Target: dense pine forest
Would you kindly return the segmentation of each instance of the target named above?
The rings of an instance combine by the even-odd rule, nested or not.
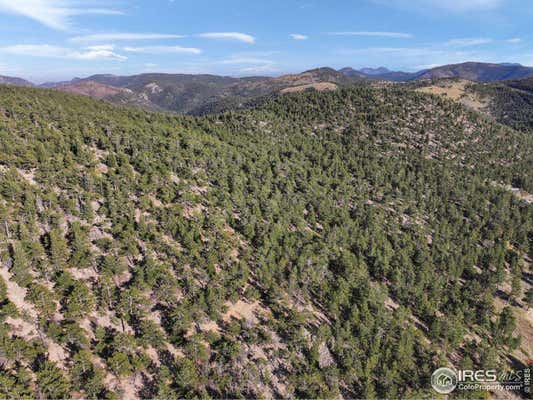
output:
[[[486,83],[476,83],[472,84],[472,89],[481,95],[490,99],[488,108],[490,113],[500,122],[508,125],[518,130],[527,130],[533,133],[533,78],[526,78],[528,79],[512,80],[488,84]]]
[[[248,110],[199,117],[166,115],[113,106],[105,102],[49,90],[0,86],[0,398],[9,398],[387,398],[435,398],[430,382],[432,371],[443,366],[509,369],[524,365],[533,355],[527,309],[533,302],[530,265],[533,252],[533,138],[530,132],[514,130],[449,100],[397,87],[377,88],[362,86],[320,93],[314,90],[280,96]],[[469,392],[474,399],[488,394]]]

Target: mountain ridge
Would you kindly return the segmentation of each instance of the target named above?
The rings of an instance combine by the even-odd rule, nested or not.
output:
[[[0,84],[12,85],[26,87],[30,87],[35,86],[34,84],[24,79],[16,77],[6,76],[0,75]]]
[[[329,67],[315,68],[314,70],[332,70],[348,76],[352,75],[364,78],[370,78],[374,77],[387,80],[398,80],[398,78],[392,79],[397,73],[404,80],[442,78],[462,78],[472,80],[488,81],[497,80],[520,79],[533,75],[533,68],[516,63],[494,63],[472,62],[462,62],[464,63],[442,65],[414,72],[392,71],[385,67],[366,67],[358,69],[351,67],[345,67],[338,70]],[[124,80],[129,80],[134,77],[153,76],[189,79],[193,77],[201,77],[215,79],[220,79],[228,81],[274,79],[281,77],[285,75],[275,77],[259,76],[236,77],[213,74],[190,74],[150,72],[132,75],[97,74],[82,78],[76,77],[69,81],[49,82],[37,85],[21,78],[4,76],[0,76],[0,79],[11,80],[17,80],[28,85],[46,88],[72,83],[85,80],[90,80],[111,85],[122,85]],[[486,70],[497,71],[493,74],[487,73]],[[463,74],[470,73],[470,79]],[[475,72],[477,70],[485,73]],[[313,69],[303,72],[313,71]],[[298,75],[293,73],[288,75]]]
[[[433,68],[417,74],[416,79],[457,78],[461,78],[476,81],[480,81],[485,82],[525,78],[533,76],[533,68],[520,65],[521,64],[499,64],[491,63],[465,62],[465,63],[446,65]]]
[[[439,95],[460,103],[476,111],[484,113],[501,123],[522,131],[533,132],[533,77],[523,79],[486,82],[475,82],[457,78],[444,78],[433,80],[415,81],[404,84],[417,91]]]
[[[496,80],[522,78],[533,75],[533,69],[515,64],[494,64],[467,62],[467,63],[448,65],[412,73],[388,70],[383,67],[358,70],[348,67],[337,70],[327,67],[317,68],[299,73],[270,77],[259,76],[243,77],[220,76],[211,74],[187,74],[147,73],[132,75],[97,74],[84,78],[75,78],[69,82],[47,83],[42,86],[93,97],[124,105],[136,106],[151,110],[194,115],[246,108],[264,99],[292,91],[352,86],[367,82],[416,82],[446,78],[467,79],[473,81],[491,82]],[[13,84],[29,85],[29,82],[13,78],[9,81]]]

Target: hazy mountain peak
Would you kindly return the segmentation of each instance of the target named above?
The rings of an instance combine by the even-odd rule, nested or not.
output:
[[[363,68],[359,70],[361,72],[368,75],[378,75],[393,72],[388,69],[384,67],[379,67],[375,68],[367,67],[368,68]]]

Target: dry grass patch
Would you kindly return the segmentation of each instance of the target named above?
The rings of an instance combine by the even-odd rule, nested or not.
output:
[[[469,86],[472,82],[460,79],[460,80],[447,81],[447,80],[438,82],[434,84],[416,89],[416,91],[423,93],[427,93],[441,96],[460,103],[468,107],[477,111],[482,111],[487,107],[487,102],[481,99],[479,95],[469,90]]]
[[[296,86],[286,88],[281,90],[280,93],[284,94],[304,91],[308,89],[314,89],[318,91],[335,90],[339,87],[335,84],[330,82],[321,82],[319,83],[314,83]]]

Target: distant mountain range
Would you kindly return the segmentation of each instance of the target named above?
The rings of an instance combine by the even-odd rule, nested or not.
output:
[[[21,78],[5,76],[0,76],[0,84],[10,85],[21,86],[34,86],[34,84],[28,81]]]
[[[360,70],[357,70],[350,67],[345,67],[347,68],[340,69],[339,72],[347,76],[354,78],[358,78],[376,80],[381,80],[398,82],[402,82],[412,80],[416,78],[417,74],[422,72],[412,73],[397,71],[391,71],[386,68],[382,67],[376,68],[364,68]]]
[[[130,76],[121,76],[106,74],[95,75],[85,78],[78,78],[65,82],[48,82],[39,86],[107,100],[114,103],[140,107],[153,110],[197,115],[247,107],[250,103],[282,93],[314,88],[318,90],[333,89],[339,86],[348,86],[364,81],[382,81],[405,82],[446,78],[460,78],[472,81],[487,82],[525,78],[533,75],[533,68],[515,64],[496,64],[469,62],[460,64],[447,65],[415,72],[392,71],[384,67],[356,69],[348,67],[337,70],[330,68],[319,68],[301,73],[285,75],[278,77],[249,77],[239,78],[204,74],[200,75],[149,73]],[[33,86],[31,82],[18,78],[0,76],[0,83],[21,86]]]
[[[448,65],[434,68],[418,73],[414,79],[418,80],[423,79],[454,78],[460,78],[475,81],[485,82],[525,78],[533,76],[533,68],[523,66],[519,64],[495,64],[468,62],[467,63]]]
[[[383,75],[393,72],[384,67],[380,67],[376,68],[364,68],[359,70],[361,73],[372,76],[377,75]]]
[[[196,115],[245,107],[246,103],[254,99],[271,96],[287,89],[295,91],[313,88],[320,90],[325,89],[333,89],[339,86],[346,86],[353,83],[354,79],[330,68],[321,68],[297,74],[284,75],[279,77],[255,77],[239,78],[209,75],[165,74],[156,73],[127,76],[103,75],[96,75],[83,79],[79,79],[67,84],[63,83],[55,88],[62,91],[88,95],[96,98],[108,100],[115,103],[138,106],[154,110],[159,110]]]
[[[399,71],[391,71],[383,67],[375,68],[364,68],[360,70],[356,70],[350,67],[344,68],[338,71],[348,76],[368,77],[372,79],[384,80],[402,82],[427,79],[454,78],[459,78],[474,81],[486,82],[515,79],[519,79],[533,76],[533,68],[511,63],[494,64],[489,63],[466,62],[466,63],[446,65],[412,73]]]

